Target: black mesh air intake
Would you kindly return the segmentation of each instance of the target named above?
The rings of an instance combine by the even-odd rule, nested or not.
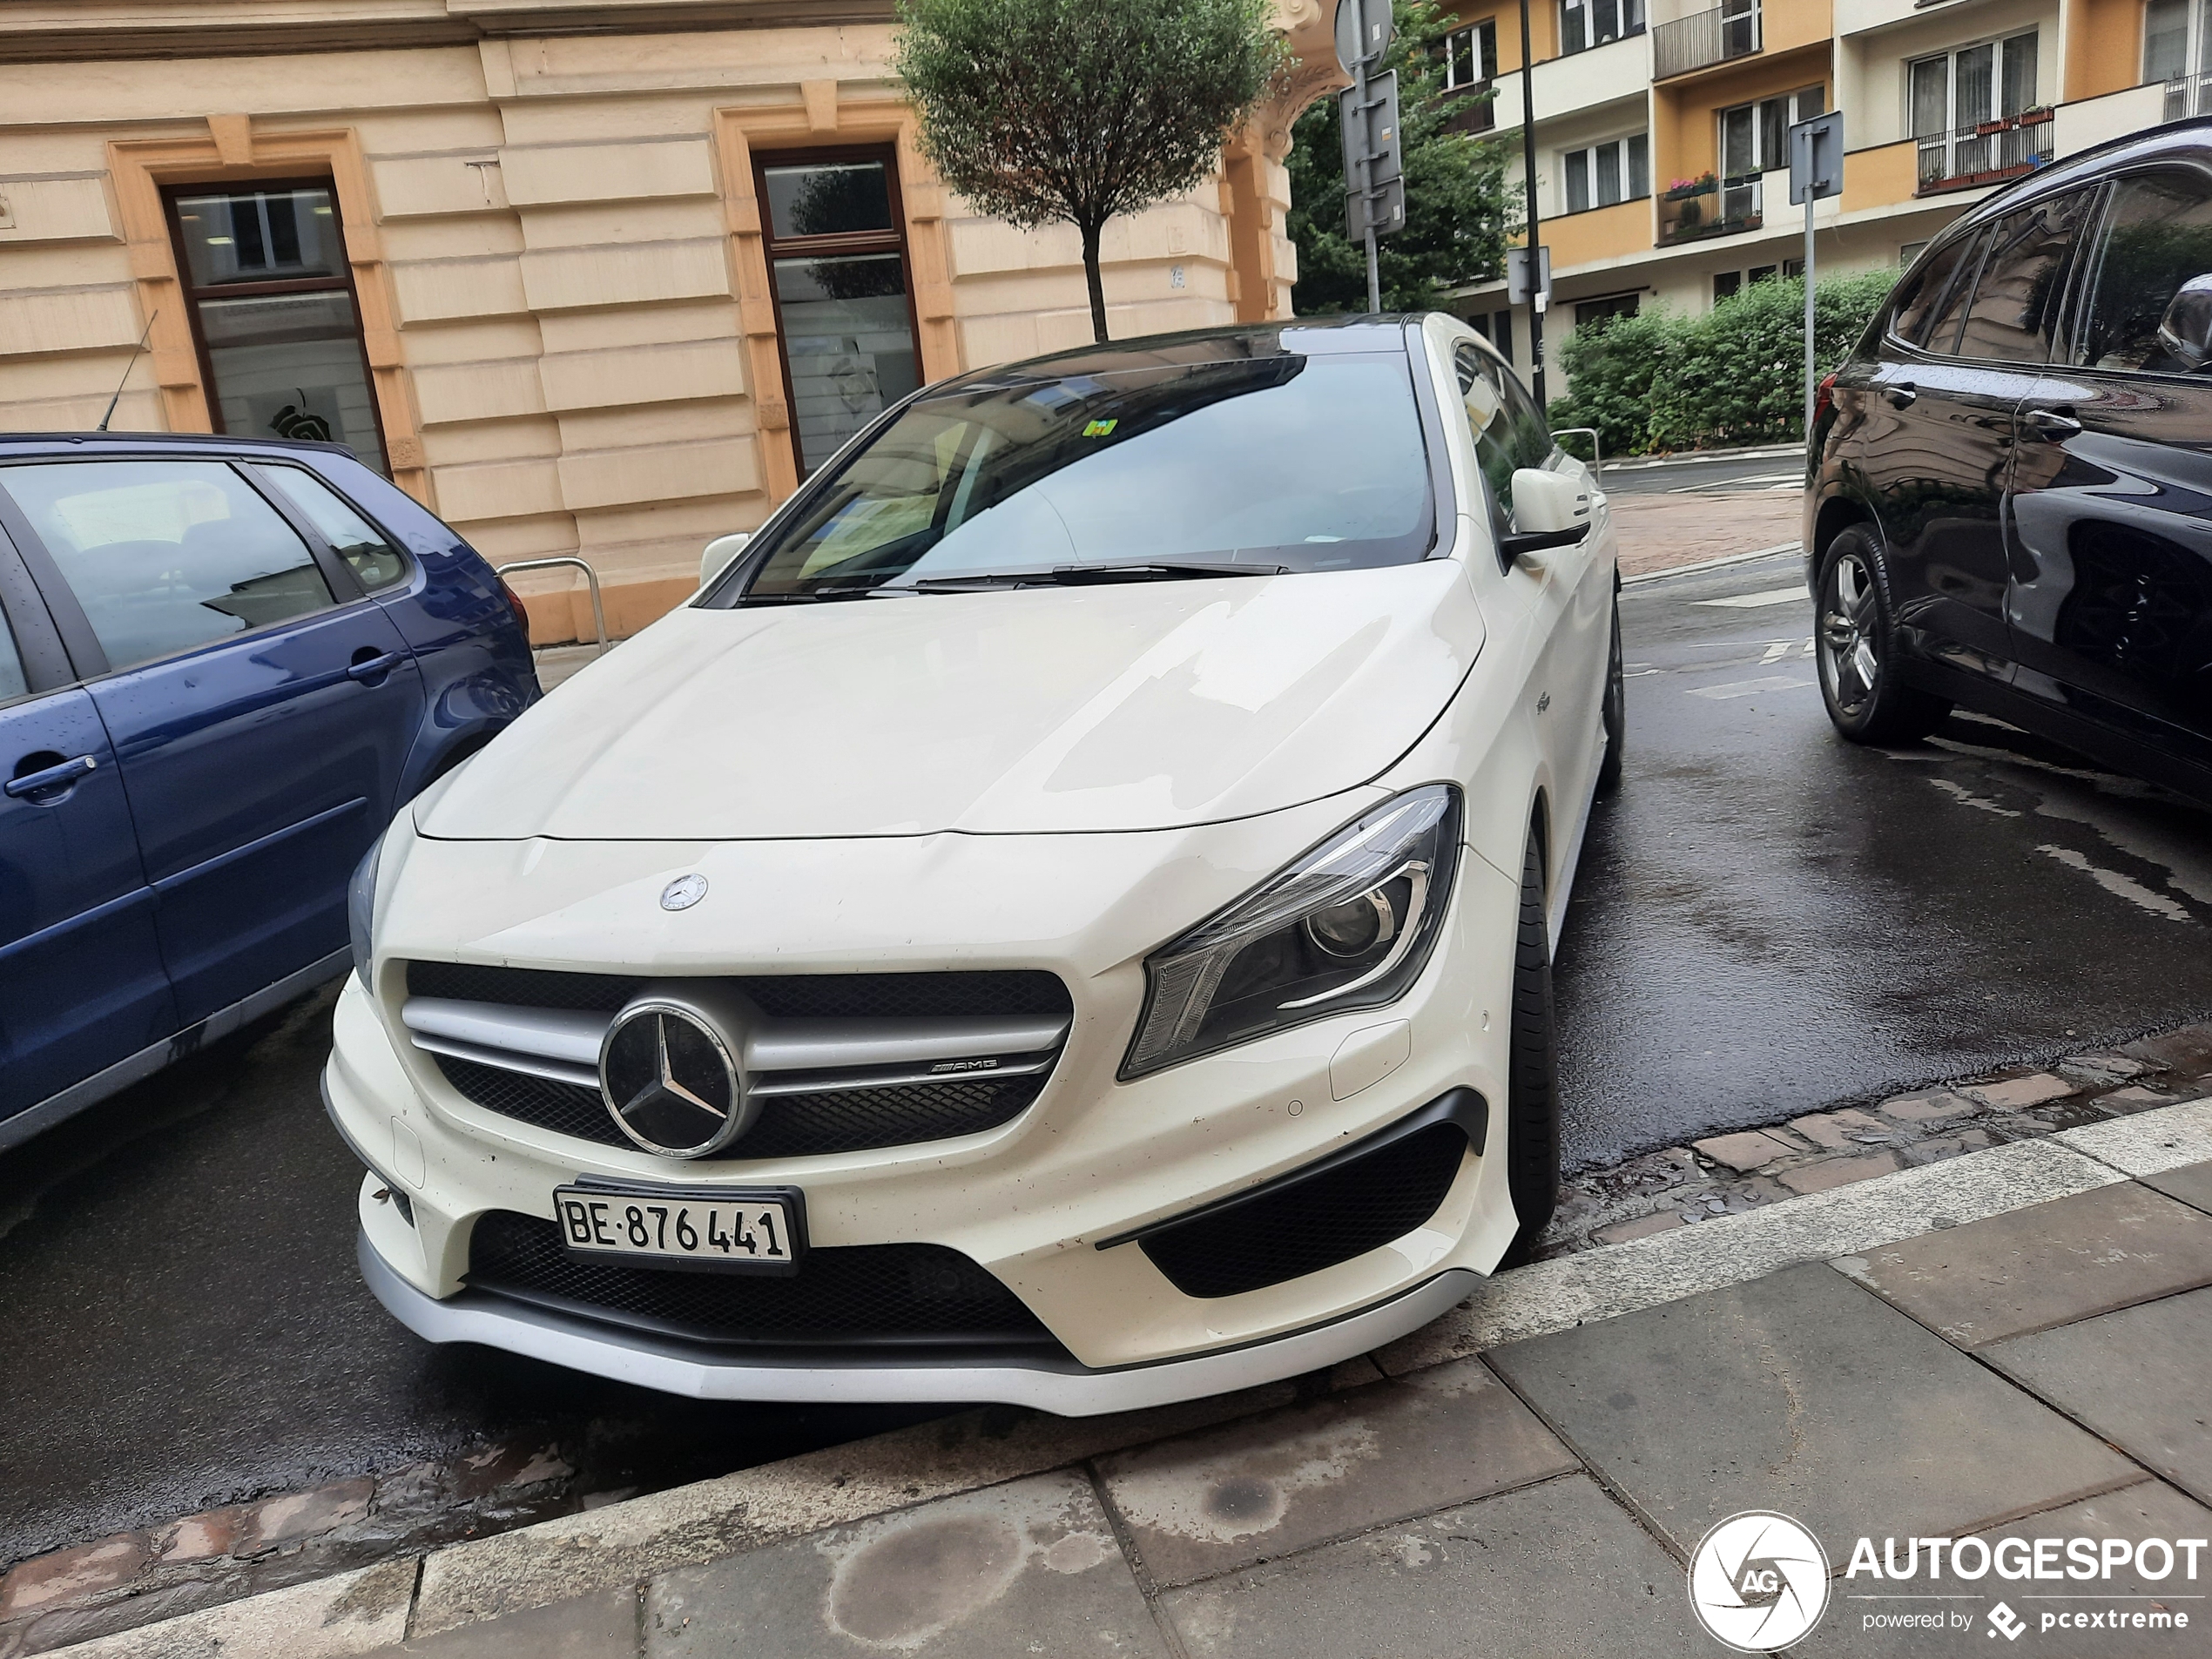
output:
[[[567,1252],[556,1223],[508,1211],[490,1211],[475,1224],[467,1283],[471,1288],[654,1334],[708,1343],[807,1348],[859,1346],[1013,1348],[1065,1356],[1042,1323],[1001,1281],[967,1256],[945,1247],[914,1244],[817,1248],[805,1254],[797,1274],[783,1278],[644,1267],[580,1258]]]
[[[764,1013],[774,1018],[915,1018],[1005,1015],[1069,1015],[1073,1007],[1065,987],[1055,974],[1041,970],[982,970],[940,973],[832,974],[732,977]],[[415,961],[407,965],[409,995],[520,1006],[615,1013],[650,981],[643,977]]]
[[[1240,1294],[1315,1272],[1382,1246],[1418,1228],[1436,1212],[1458,1175],[1470,1144],[1480,1150],[1487,1110],[1479,1094],[1462,1089],[1345,1152],[1140,1236],[1141,1248],[1176,1288],[1192,1298],[1217,1298]]]

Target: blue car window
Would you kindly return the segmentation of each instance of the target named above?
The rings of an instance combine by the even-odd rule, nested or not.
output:
[[[406,562],[388,540],[316,476],[299,467],[262,465],[256,469],[260,476],[275,486],[308,517],[357,577],[365,590],[373,592],[402,579],[407,572]]]
[[[4,617],[0,617],[0,705],[26,695],[28,688],[27,681],[10,627]]]
[[[334,604],[331,590],[303,542],[278,513],[228,466],[219,462],[158,460],[32,464],[0,469],[0,481],[37,531],[84,609],[111,666],[119,669],[322,610]]]

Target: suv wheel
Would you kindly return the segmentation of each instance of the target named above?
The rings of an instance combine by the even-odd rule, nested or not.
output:
[[[1821,691],[1831,722],[1842,735],[1855,742],[1877,745],[1916,742],[1936,729],[1951,711],[1949,703],[1898,682],[1894,669],[1894,632],[1878,571],[1879,543],[1869,527],[1855,524],[1841,531],[1830,544],[1822,563],[1817,588],[1816,646]]]

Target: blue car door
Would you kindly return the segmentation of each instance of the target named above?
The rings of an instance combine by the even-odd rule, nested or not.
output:
[[[25,463],[0,469],[0,480],[36,537],[26,559],[49,561],[56,622],[74,654],[101,653],[109,671],[89,687],[114,752],[156,902],[156,926],[182,1021],[196,1022],[288,979],[301,987],[342,964],[347,944],[344,889],[352,867],[395,810],[401,772],[421,724],[424,700],[420,670],[396,628],[311,523],[245,467],[210,455]]]
[[[170,988],[156,940],[154,909],[112,752],[90,694],[77,684],[45,608],[3,531],[0,531],[0,1148],[35,1132],[55,1111],[34,1109],[109,1068],[158,1046],[178,1028]]]

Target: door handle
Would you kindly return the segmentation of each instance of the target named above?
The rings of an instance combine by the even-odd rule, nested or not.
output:
[[[1901,410],[1910,408],[1917,400],[1917,388],[1913,383],[1907,381],[1892,384],[1884,388],[1884,395],[1893,408]]]
[[[346,671],[347,678],[362,683],[381,680],[405,660],[402,653],[389,651],[368,656],[357,651],[355,659]]]
[[[2038,435],[2048,441],[2059,442],[2082,432],[2082,424],[2069,409],[2062,408],[2034,408],[2027,410],[2022,417],[2022,423]]]
[[[0,788],[10,799],[25,799],[48,791],[65,789],[95,771],[98,764],[94,756],[84,755],[8,779]]]

